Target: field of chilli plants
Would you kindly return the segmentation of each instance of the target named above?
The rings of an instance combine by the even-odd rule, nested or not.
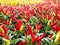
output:
[[[33,5],[18,5],[14,6],[10,5],[12,6],[6,5],[2,5],[1,3],[0,8],[0,45],[60,45],[60,4],[59,0],[55,1],[57,0],[50,2],[47,0],[46,2],[37,4],[35,5],[31,4]]]

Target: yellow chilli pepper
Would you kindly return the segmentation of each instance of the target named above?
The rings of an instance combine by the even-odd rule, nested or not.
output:
[[[51,25],[50,24],[53,19],[52,17],[48,22],[47,25]]]
[[[19,31],[22,31],[24,27],[23,25],[21,26]]]
[[[3,42],[4,40],[6,43],[6,45],[10,45],[10,40],[3,38]]]
[[[57,34],[55,41],[56,42],[58,42],[59,44],[60,40],[60,30]]]
[[[1,25],[0,27],[0,31],[3,33],[5,33],[3,28],[2,27]]]

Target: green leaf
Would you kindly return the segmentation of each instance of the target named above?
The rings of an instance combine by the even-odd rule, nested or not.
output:
[[[1,36],[0,39],[0,45],[2,45],[3,41]]]
[[[38,33],[35,35],[40,36],[44,33]]]
[[[60,26],[60,21],[58,21],[58,25]]]
[[[20,38],[12,40],[11,39],[11,44],[15,44],[14,45],[18,42],[21,41],[26,41],[24,39]]]
[[[49,20],[43,19],[40,21],[45,25],[47,25],[48,21]]]
[[[37,17],[33,16],[30,18],[29,24],[30,22],[30,24],[35,26],[36,22],[38,21]]]
[[[53,45],[54,43],[52,39],[50,38],[45,38],[43,39],[42,40],[42,45]]]

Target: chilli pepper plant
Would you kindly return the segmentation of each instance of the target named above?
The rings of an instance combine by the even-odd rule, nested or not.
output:
[[[0,45],[60,45],[60,3],[54,2],[53,4],[49,2],[49,3],[38,4],[34,5],[26,5],[28,6],[24,5],[12,6],[0,5]]]

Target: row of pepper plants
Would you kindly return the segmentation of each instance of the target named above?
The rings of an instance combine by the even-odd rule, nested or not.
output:
[[[24,5],[35,4],[42,3],[46,0],[37,0],[39,1],[33,0],[11,0],[13,1],[9,0],[0,0],[0,4],[7,5]]]
[[[0,45],[59,45],[60,43],[60,3],[54,2],[54,4],[48,3],[44,2],[46,3],[41,4],[31,5],[24,5],[12,6],[0,5]]]

